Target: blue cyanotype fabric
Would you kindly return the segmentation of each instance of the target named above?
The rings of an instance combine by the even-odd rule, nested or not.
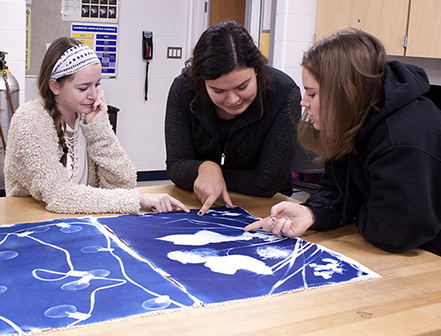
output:
[[[205,305],[214,305],[318,287],[332,285],[378,277],[378,275],[357,262],[322,246],[305,241],[299,238],[289,239],[259,230],[255,232],[244,232],[242,228],[258,219],[238,207],[232,209],[222,206],[210,210],[203,216],[197,216],[197,210],[191,210],[190,215],[180,211],[163,214],[153,214],[131,215],[109,218],[98,218],[99,222],[106,226],[133,249],[184,287]]]
[[[68,327],[166,311],[183,309],[199,305],[199,301],[195,300],[181,288],[169,280],[146,260],[141,258],[91,217],[55,220],[47,222],[0,227],[0,335],[35,332],[45,329]]]
[[[242,228],[258,219],[240,208],[230,209],[224,206],[211,209],[201,218],[194,209],[189,214],[179,211],[162,214],[147,214],[97,218],[89,217],[53,220],[46,222],[0,227],[0,335],[27,333],[101,322],[195,307],[201,305],[216,305],[306,289],[380,277],[356,261],[318,245],[297,238],[289,239],[262,231],[244,232]]]

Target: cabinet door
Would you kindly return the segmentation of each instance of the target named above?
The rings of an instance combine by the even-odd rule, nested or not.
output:
[[[437,0],[412,0],[410,11],[408,35],[408,40],[406,56],[441,58],[441,22],[440,18],[441,10],[441,1]]]
[[[359,28],[357,20],[358,18],[358,0],[317,0],[317,2],[315,36],[315,40],[318,41],[330,35],[335,32],[340,28],[349,27]]]
[[[403,46],[403,40],[407,30],[408,13],[410,0],[317,0],[316,27],[316,40],[319,40],[329,35],[342,27],[352,27],[363,30],[371,34],[380,39],[385,46],[386,50],[389,55],[399,55],[404,56],[405,50]]]
[[[359,5],[358,12],[360,23],[360,28],[378,38],[384,45],[388,55],[394,55],[405,56],[405,49],[403,45],[403,40],[407,33],[407,29],[409,6],[410,0],[359,0]],[[425,2],[427,0],[420,0]]]

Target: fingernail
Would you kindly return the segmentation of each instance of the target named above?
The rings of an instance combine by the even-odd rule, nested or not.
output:
[[[270,216],[273,216],[273,213],[270,213]]]
[[[273,217],[271,219],[272,222],[275,222],[276,219]]]
[[[199,211],[198,214],[199,215],[201,216],[202,215],[202,211]]]
[[[288,217],[286,216],[284,216],[285,221]]]
[[[293,217],[290,217],[290,220],[293,220]]]

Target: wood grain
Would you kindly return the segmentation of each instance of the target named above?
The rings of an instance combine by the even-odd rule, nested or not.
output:
[[[323,233],[310,231],[305,234],[304,239],[324,246],[354,259],[382,276],[382,278],[298,292],[211,308],[200,307],[184,311],[87,326],[64,330],[42,332],[49,335],[136,335],[272,335],[438,335],[441,331],[441,258],[425,251],[416,249],[399,254],[391,254],[378,249],[365,241],[360,235],[353,224],[339,229]],[[28,197],[0,198],[0,223],[7,224],[42,221],[66,217],[79,217],[79,215],[52,214],[45,210],[43,204]],[[247,210],[252,214],[259,217],[268,216],[271,206],[283,200],[294,200],[279,194],[272,198],[260,198],[231,193],[232,203]],[[171,185],[138,188],[144,192],[166,192],[179,199],[193,209],[202,206],[194,193]],[[215,205],[223,205],[220,199]]]

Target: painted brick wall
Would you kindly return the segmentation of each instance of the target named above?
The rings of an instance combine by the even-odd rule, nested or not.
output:
[[[108,104],[119,107],[117,133],[122,144],[139,171],[165,170],[165,150],[163,126],[167,93],[174,77],[179,74],[197,38],[193,25],[195,20],[199,20],[195,14],[195,7],[199,7],[205,2],[201,0],[122,0],[119,27],[119,50],[118,79],[102,79],[102,88],[106,94]],[[312,45],[314,35],[316,4],[316,0],[277,0],[274,66],[286,72],[302,87],[300,62],[303,52]],[[25,78],[25,0],[0,0],[0,49],[8,51],[8,65],[20,83],[22,91],[22,103],[24,102]],[[149,66],[149,86],[148,101],[144,102],[144,85],[146,64],[141,55],[141,33],[144,30],[154,31],[154,57]],[[417,63],[425,68],[432,83],[441,84],[441,59],[417,59],[405,58],[407,63]],[[183,47],[183,59],[166,59],[167,46]],[[26,78],[26,98],[33,99],[33,78]]]
[[[6,59],[8,67],[17,80],[20,86],[20,103],[24,102],[26,61],[26,51],[25,47],[26,41],[26,0],[0,0],[0,51],[7,51]]]

